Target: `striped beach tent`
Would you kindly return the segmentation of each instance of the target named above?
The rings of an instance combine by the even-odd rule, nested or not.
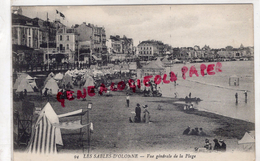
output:
[[[65,122],[59,122],[59,118],[67,117],[72,116],[80,116],[85,114],[86,112],[81,109],[76,111],[71,112],[59,115],[57,115],[50,104],[51,103],[47,103],[40,113],[36,123],[35,124],[32,129],[32,133],[30,141],[27,148],[27,152],[34,154],[55,154],[57,153],[57,149],[56,145],[59,144],[59,145],[63,145],[63,143],[60,129],[64,129],[73,130],[80,129],[86,126],[89,126],[91,131],[93,131],[93,125],[92,123],[81,125],[82,120],[69,121]]]
[[[57,149],[56,144],[63,145],[60,128],[59,128],[53,125],[55,124],[59,124],[59,119],[57,115],[50,104],[48,102],[40,113],[38,118],[33,128],[31,138],[27,148],[28,153],[41,154],[55,154],[57,153]]]

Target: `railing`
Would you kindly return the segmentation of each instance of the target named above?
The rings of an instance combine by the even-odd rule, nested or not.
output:
[[[73,70],[77,68],[79,66],[80,70],[82,68],[87,68],[89,65],[85,63],[78,63],[80,64],[74,63],[61,63],[57,64],[50,64],[48,67],[48,64],[40,65],[41,64],[35,65],[30,64],[20,65],[14,65],[13,68],[14,72],[38,72],[55,71],[59,71]]]

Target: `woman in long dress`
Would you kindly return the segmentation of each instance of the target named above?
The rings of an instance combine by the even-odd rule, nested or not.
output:
[[[143,116],[144,120],[142,120],[146,123],[149,123],[150,121],[150,114],[148,110],[148,106],[146,105],[142,107],[144,108],[143,114],[144,112],[144,118]]]

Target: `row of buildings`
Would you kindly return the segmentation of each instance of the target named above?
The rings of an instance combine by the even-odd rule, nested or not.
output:
[[[167,55],[172,60],[177,58],[178,59],[184,60],[195,59],[199,58],[202,59],[208,59],[229,58],[252,58],[254,55],[254,48],[252,47],[245,47],[241,44],[239,48],[234,48],[231,46],[227,46],[226,48],[216,49],[211,49],[209,46],[205,45],[205,46],[201,48],[197,45],[193,47],[187,47],[173,48],[167,44],[162,43],[161,41],[151,40],[148,40],[140,42],[137,49],[138,55],[142,60],[149,60],[156,59],[156,57],[164,57]]]
[[[22,15],[22,8],[14,8],[12,15],[12,36],[13,52],[16,58],[21,61],[27,53],[31,53],[33,49],[34,50],[38,50],[42,55],[42,60],[45,64],[52,60],[61,60],[61,59],[54,59],[61,56],[63,61],[72,63],[78,61],[88,62],[90,57],[94,59],[93,61],[102,61],[102,57],[109,58],[108,53],[109,55],[118,54],[133,54],[133,39],[125,36],[121,37],[119,35],[107,37],[106,32],[104,27],[100,27],[89,23],[84,22],[80,25],[76,24],[70,27],[68,27],[61,23],[59,18],[52,22],[50,22],[46,14],[46,20],[43,20],[37,17],[33,19]],[[28,61],[24,61],[28,63]],[[32,62],[36,63],[35,61]]]

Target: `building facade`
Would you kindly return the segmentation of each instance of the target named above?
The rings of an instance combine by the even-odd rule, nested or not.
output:
[[[122,42],[119,35],[114,36],[110,35],[110,39],[109,42],[111,42],[111,50],[110,48],[111,53],[118,54],[119,54],[123,53],[123,49]]]
[[[12,44],[17,45],[24,46],[35,49],[39,49],[42,41],[42,33],[40,30],[40,28],[36,22],[32,19],[22,15],[18,14],[18,11],[17,14],[12,13]]]
[[[161,56],[166,53],[165,47],[163,43],[159,41],[152,40],[148,40],[146,41],[142,41],[142,42],[138,44],[137,49],[138,47],[138,56],[141,57],[142,60],[146,60],[151,59],[155,57]]]
[[[65,54],[67,57],[68,62],[74,62],[75,59],[78,59],[74,57],[78,49],[78,34],[74,28],[67,28],[65,27],[63,28],[58,29],[56,37],[56,42],[57,46],[56,46],[58,55],[59,54]]]
[[[89,23],[87,25],[84,21],[81,25],[75,25],[74,28],[77,32],[79,35],[78,37],[80,42],[90,41],[91,43],[91,49],[93,53],[105,53],[107,52],[106,41],[106,35],[105,28],[103,27],[99,27]]]
[[[56,48],[56,34],[58,29],[61,28],[65,27],[64,23],[63,25],[59,20],[56,20],[52,22],[46,21],[39,18],[34,18],[33,20],[39,27],[42,34],[41,35],[41,40],[40,38],[41,43],[40,47],[43,48]]]

